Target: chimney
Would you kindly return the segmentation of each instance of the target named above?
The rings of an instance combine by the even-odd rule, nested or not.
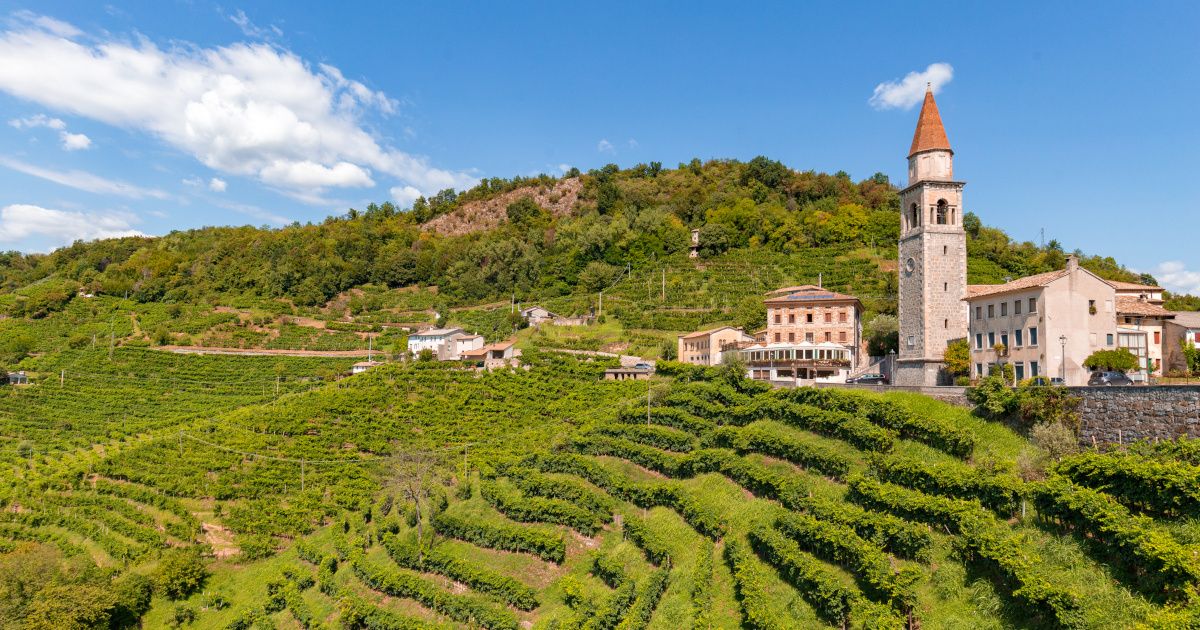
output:
[[[1066,271],[1072,273],[1078,270],[1078,259],[1076,255],[1072,254],[1067,257],[1066,262]]]

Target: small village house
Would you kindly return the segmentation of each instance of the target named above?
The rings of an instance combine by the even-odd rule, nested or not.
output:
[[[1163,354],[1163,373],[1184,372],[1190,370],[1182,346],[1186,344],[1194,348],[1200,348],[1200,312],[1192,311],[1173,311],[1174,318],[1165,321],[1162,350]]]
[[[383,364],[382,362],[372,361],[362,361],[353,364],[351,367],[351,374],[359,374],[367,371],[375,367]]]
[[[743,332],[741,327],[724,326],[679,336],[678,341],[678,361],[695,365],[712,366],[722,364],[722,358],[726,352],[735,351],[741,346],[752,342],[753,338]]]
[[[979,378],[988,374],[992,365],[1012,364],[1017,380],[1043,375],[1056,379],[1065,378],[1064,385],[1085,385],[1091,372],[1081,365],[1096,350],[1112,350],[1118,348],[1116,303],[1117,295],[1112,284],[1079,266],[1077,257],[1068,256],[1065,269],[1030,276],[999,285],[969,285],[967,299],[970,317],[969,338],[972,361],[972,377]]]

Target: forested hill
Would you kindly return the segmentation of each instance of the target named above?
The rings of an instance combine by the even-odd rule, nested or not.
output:
[[[77,243],[45,255],[10,252],[0,256],[0,276],[5,294],[36,284],[66,298],[78,289],[147,302],[184,303],[226,303],[234,297],[285,298],[298,306],[322,305],[348,289],[370,284],[376,287],[438,286],[439,301],[450,307],[511,299],[527,301],[591,293],[614,284],[625,267],[637,278],[665,268],[685,270],[690,229],[700,228],[704,261],[745,276],[774,269],[745,290],[774,288],[771,282],[806,282],[822,277],[838,287],[881,299],[895,294],[894,264],[899,225],[899,191],[882,173],[855,183],[847,173],[797,172],[761,156],[745,164],[735,160],[694,160],[671,170],[654,163],[621,170],[616,165],[560,178],[545,176],[485,180],[466,192],[447,190],[403,210],[387,202],[310,224],[281,227],[207,227],[155,237],[136,237]],[[1064,253],[1055,240],[1044,247],[1014,241],[969,213],[964,217],[970,236],[970,282],[991,283],[1062,267]],[[1110,257],[1083,256],[1082,265],[1106,278],[1142,281]],[[470,225],[473,215],[501,203],[504,212],[476,231],[433,229],[451,222]],[[727,307],[744,292],[694,296],[700,303],[674,306]]]

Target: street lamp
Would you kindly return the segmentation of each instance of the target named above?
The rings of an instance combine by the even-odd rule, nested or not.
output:
[[[889,364],[889,371],[888,378],[892,384],[895,384],[896,377],[895,372],[895,356],[896,354],[895,349],[891,349],[888,354]]]
[[[1062,378],[1062,385],[1066,387],[1065,377],[1066,363],[1065,348],[1065,344],[1067,339],[1065,335],[1060,335],[1061,368]]]

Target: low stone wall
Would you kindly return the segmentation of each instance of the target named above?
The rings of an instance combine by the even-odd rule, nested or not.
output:
[[[1200,385],[1165,385],[1161,386],[1098,387],[1069,387],[1070,394],[1082,399],[1077,411],[1081,419],[1080,438],[1082,444],[1130,443],[1140,439],[1174,439],[1181,436],[1200,439]]]

